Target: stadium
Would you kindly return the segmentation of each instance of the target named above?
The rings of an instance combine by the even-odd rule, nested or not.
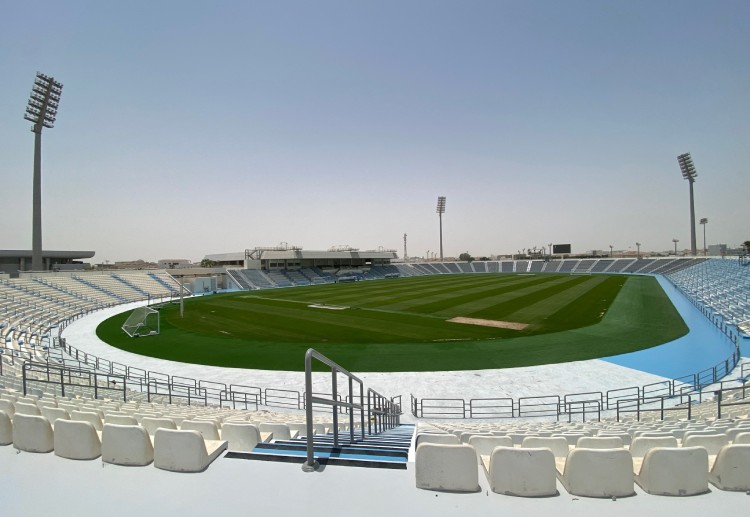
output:
[[[750,252],[740,208],[746,203],[746,88],[747,35],[740,6],[692,4],[675,14],[663,5],[602,7],[585,4],[478,2],[471,5],[416,1],[397,4],[224,2],[109,6],[75,2],[12,6],[2,38],[14,52],[0,58],[8,74],[0,113],[17,113],[0,129],[7,151],[0,159],[4,175],[0,262],[0,491],[4,515],[199,515],[223,512],[322,515],[695,515],[743,513],[750,491]],[[34,143],[17,116],[24,95]],[[30,46],[22,28],[31,20],[37,27]]]

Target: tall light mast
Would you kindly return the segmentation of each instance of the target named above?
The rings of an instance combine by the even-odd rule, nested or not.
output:
[[[694,190],[693,185],[697,176],[698,175],[689,152],[678,156],[677,159],[684,179],[689,180],[690,210],[690,221],[691,243],[691,254],[695,257],[697,254],[696,234],[695,219],[694,196]]]
[[[53,78],[37,72],[24,117],[27,120],[33,123],[31,131],[35,134],[34,159],[33,189],[32,228],[32,261],[31,268],[34,272],[43,270],[42,247],[41,187],[41,136],[43,128],[53,129],[63,85]]]
[[[438,198],[436,211],[439,215],[440,233],[440,261],[443,262],[443,249],[442,226],[442,214],[445,213],[446,197],[444,196],[439,196]]]

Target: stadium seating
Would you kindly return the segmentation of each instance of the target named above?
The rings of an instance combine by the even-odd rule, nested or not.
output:
[[[200,472],[206,469],[227,447],[227,442],[219,440],[205,440],[198,430],[171,430],[159,428],[154,435],[154,466],[161,469],[176,472]]]
[[[90,460],[95,459],[101,456],[101,440],[93,424],[89,422],[59,419],[54,427],[54,435],[53,439],[55,455],[65,458],[80,460]]]
[[[734,444],[730,445],[726,445],[720,449],[709,474],[709,479],[712,484],[721,490],[736,491],[750,491],[750,444]]]
[[[102,462],[126,466],[142,466],[149,465],[153,460],[154,451],[152,442],[145,428],[135,425],[121,425],[108,423],[103,426],[101,448]]]
[[[636,483],[649,494],[675,496],[687,496],[701,494],[708,491],[708,453],[704,447],[686,447],[680,448],[668,448],[658,447],[650,449],[646,454],[635,478]]]
[[[9,445],[13,443],[13,430],[12,426],[11,417],[4,411],[0,408],[0,446],[5,446]]]
[[[418,445],[416,449],[415,470],[416,486],[423,489],[462,492],[478,492],[480,488],[478,478],[477,460],[475,451],[470,445],[462,444],[444,444],[423,442]]]
[[[499,446],[494,449],[489,457],[483,456],[483,463],[492,491],[501,494],[524,497],[540,497],[557,495],[554,455],[546,448],[516,448],[504,446]]]
[[[54,448],[53,434],[52,427],[47,419],[41,416],[16,413],[13,419],[13,447],[21,451],[40,453],[45,453],[52,452]]]
[[[630,452],[624,449],[588,449],[576,448],[569,453],[562,474],[558,477],[569,494],[581,496],[605,498],[635,496],[632,458]]]

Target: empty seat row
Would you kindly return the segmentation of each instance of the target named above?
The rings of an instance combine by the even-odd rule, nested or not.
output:
[[[721,448],[710,471],[708,451],[703,447],[657,447],[649,449],[637,470],[630,451],[622,448],[601,449],[577,448],[570,451],[561,463],[550,448],[496,446],[489,456],[481,456],[482,465],[492,491],[501,494],[530,497],[558,495],[556,480],[572,495],[588,497],[622,497],[634,495],[634,482],[648,494],[677,496],[696,495],[708,492],[709,481],[721,490],[742,491],[750,490],[750,444],[731,444]],[[480,492],[476,459],[478,451],[470,445],[423,442],[417,446],[415,471],[417,487],[422,489],[467,492]]]
[[[206,440],[197,430],[175,430],[160,428],[156,430],[152,440],[145,428],[135,425],[105,424],[101,433],[90,422],[58,419],[53,427],[45,417],[37,415],[16,414],[12,421],[5,412],[0,411],[0,445],[13,445],[17,450],[34,453],[46,453],[53,452],[60,457],[79,460],[92,460],[101,457],[105,463],[132,466],[144,466],[153,462],[155,467],[165,470],[181,472],[199,472],[206,469],[227,447],[227,440]]]

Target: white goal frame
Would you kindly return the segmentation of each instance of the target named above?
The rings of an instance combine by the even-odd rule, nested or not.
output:
[[[146,306],[135,308],[121,328],[130,337],[136,337],[158,335],[160,331],[160,315],[159,311]]]

